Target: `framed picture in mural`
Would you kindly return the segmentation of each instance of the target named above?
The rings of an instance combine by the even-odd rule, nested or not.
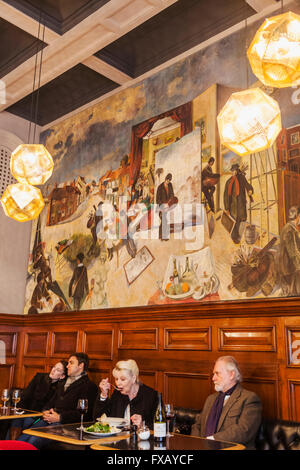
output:
[[[154,258],[147,247],[143,245],[143,248],[138,251],[135,257],[124,264],[124,269],[126,276],[127,281],[130,286],[149,266],[154,260]]]
[[[230,168],[231,168],[233,164],[241,164],[241,157],[234,153],[234,152],[223,146],[222,147],[221,151],[222,165],[222,170],[221,170],[223,174],[230,174]]]
[[[292,133],[291,136],[291,145],[295,145],[300,143],[299,132],[294,132],[296,133]]]

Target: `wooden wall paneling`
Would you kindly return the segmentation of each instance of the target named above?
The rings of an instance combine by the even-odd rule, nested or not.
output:
[[[52,332],[51,339],[51,356],[56,358],[68,360],[70,355],[75,352],[82,351],[82,347],[81,340],[82,336],[76,328],[74,332],[74,327],[72,324],[72,329],[70,330],[65,329],[64,331],[56,330]]]
[[[84,352],[88,354],[90,359],[96,359],[113,360],[114,332],[113,328],[108,329],[103,329],[83,330],[83,338],[82,347]]]
[[[164,373],[164,385],[163,398],[166,403],[173,403],[175,406],[196,409],[202,409],[202,408],[207,397],[211,392],[210,378],[211,378],[210,374],[190,373],[177,373],[172,371]]]
[[[43,357],[47,357],[48,355],[49,344],[50,336],[49,332],[41,330],[42,331],[31,331],[25,332],[24,337],[24,357],[36,357],[34,356]]]
[[[296,421],[300,422],[300,380],[288,380],[289,400],[289,406],[290,418],[292,421]]]
[[[181,350],[204,351],[211,351],[211,327],[198,328],[192,327],[168,327],[164,329],[164,343],[163,348],[166,350]]]
[[[261,378],[257,377],[255,378],[244,378],[242,385],[246,388],[256,393],[260,398],[262,403],[263,409],[263,415],[265,418],[274,419],[280,417],[279,394],[279,390],[278,381],[275,379]]]
[[[158,328],[136,327],[138,328],[119,328],[119,334],[118,347],[119,349],[134,350],[158,350]]]
[[[286,351],[287,367],[300,368],[300,325],[298,326],[286,326],[285,331],[286,329]]]
[[[144,370],[140,370],[139,375],[140,381],[146,385],[156,390],[158,390],[158,372],[156,371]]]
[[[16,356],[17,348],[18,333],[14,331],[0,331],[0,341],[4,343],[5,345],[5,357],[7,357]]]
[[[102,365],[98,366],[94,366],[93,364],[89,367],[88,374],[90,380],[94,382],[98,387],[100,382],[103,378],[109,378],[110,383],[114,383],[112,375],[112,370],[111,368],[107,368],[107,364],[106,366]],[[111,392],[111,394],[113,390],[112,388]]]
[[[1,390],[4,388],[12,388],[13,386],[15,364],[13,363],[10,364],[9,361],[5,364],[1,364],[0,367],[0,386]]]
[[[247,326],[249,327],[218,328],[219,336],[219,351],[254,351],[258,352],[262,351],[267,352],[276,352],[276,326],[262,326],[258,327],[254,326]]]

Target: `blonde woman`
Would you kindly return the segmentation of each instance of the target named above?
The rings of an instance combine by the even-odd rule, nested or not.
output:
[[[115,381],[115,386],[110,383],[108,378],[105,378],[100,381],[99,387],[100,391],[96,400],[94,408],[94,419],[98,418],[104,413],[110,417],[129,418],[132,424],[140,426],[144,420],[148,426],[153,428],[153,422],[154,416],[158,402],[158,395],[156,391],[150,387],[142,383],[139,379],[139,369],[135,360],[129,359],[130,360],[119,361],[113,370],[113,374]],[[114,391],[109,399],[109,392],[113,386]]]

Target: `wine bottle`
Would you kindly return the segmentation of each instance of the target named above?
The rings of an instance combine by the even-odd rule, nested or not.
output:
[[[158,392],[158,400],[159,398],[158,404],[154,418],[154,440],[157,442],[162,442],[166,440],[166,418],[164,408],[162,402],[162,394]]]
[[[177,269],[176,263],[176,259],[174,257],[173,264],[174,264],[173,271],[173,281],[175,286],[179,284],[179,275]]]

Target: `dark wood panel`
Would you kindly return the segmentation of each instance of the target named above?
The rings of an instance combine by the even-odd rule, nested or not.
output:
[[[158,349],[158,328],[140,328],[136,329],[119,329],[119,340],[118,345],[119,349],[131,349],[129,350],[139,349],[137,350],[143,349],[147,350],[152,349]]]
[[[275,326],[267,327],[262,327],[248,326],[250,327],[236,328],[219,328],[219,350],[223,350],[258,351],[276,351],[276,333]]]
[[[97,359],[95,358],[111,360],[113,357],[113,343],[114,333],[113,329],[109,330],[103,330],[83,331],[83,351],[87,353],[90,358]]]
[[[280,418],[280,409],[278,395],[278,383],[276,380],[256,378],[250,378],[244,378],[242,385],[247,389],[252,391],[256,393],[260,398],[262,402],[263,408],[263,416],[270,419]]]
[[[24,350],[24,356],[46,356],[48,351],[49,332],[32,332],[30,333],[25,333]]]
[[[5,365],[0,365],[0,379],[1,389],[6,388],[11,388],[13,384],[14,372],[14,368],[15,368],[14,364],[11,365],[7,364]]]
[[[76,331],[70,331],[58,332],[59,331],[52,333],[51,355],[58,356],[62,359],[66,359],[72,353],[77,351],[79,338],[79,333]]]
[[[164,328],[164,349],[189,350],[211,350],[211,327],[203,328],[193,328],[188,327],[184,328]]]
[[[15,356],[16,354],[17,340],[17,333],[11,332],[0,332],[0,341],[3,341],[5,345],[5,353],[6,357],[9,356]]]
[[[300,422],[300,380],[289,380],[288,383],[289,396],[290,410],[290,414],[291,420],[292,420]]]
[[[197,409],[202,409],[202,408],[207,397],[211,392],[210,374],[186,374],[182,373],[166,372],[164,375],[164,398],[165,402],[172,403],[176,406]]]
[[[157,389],[158,385],[158,381],[157,372],[153,371],[150,371],[140,370],[139,377],[140,381],[146,385],[153,388],[153,389]]]

